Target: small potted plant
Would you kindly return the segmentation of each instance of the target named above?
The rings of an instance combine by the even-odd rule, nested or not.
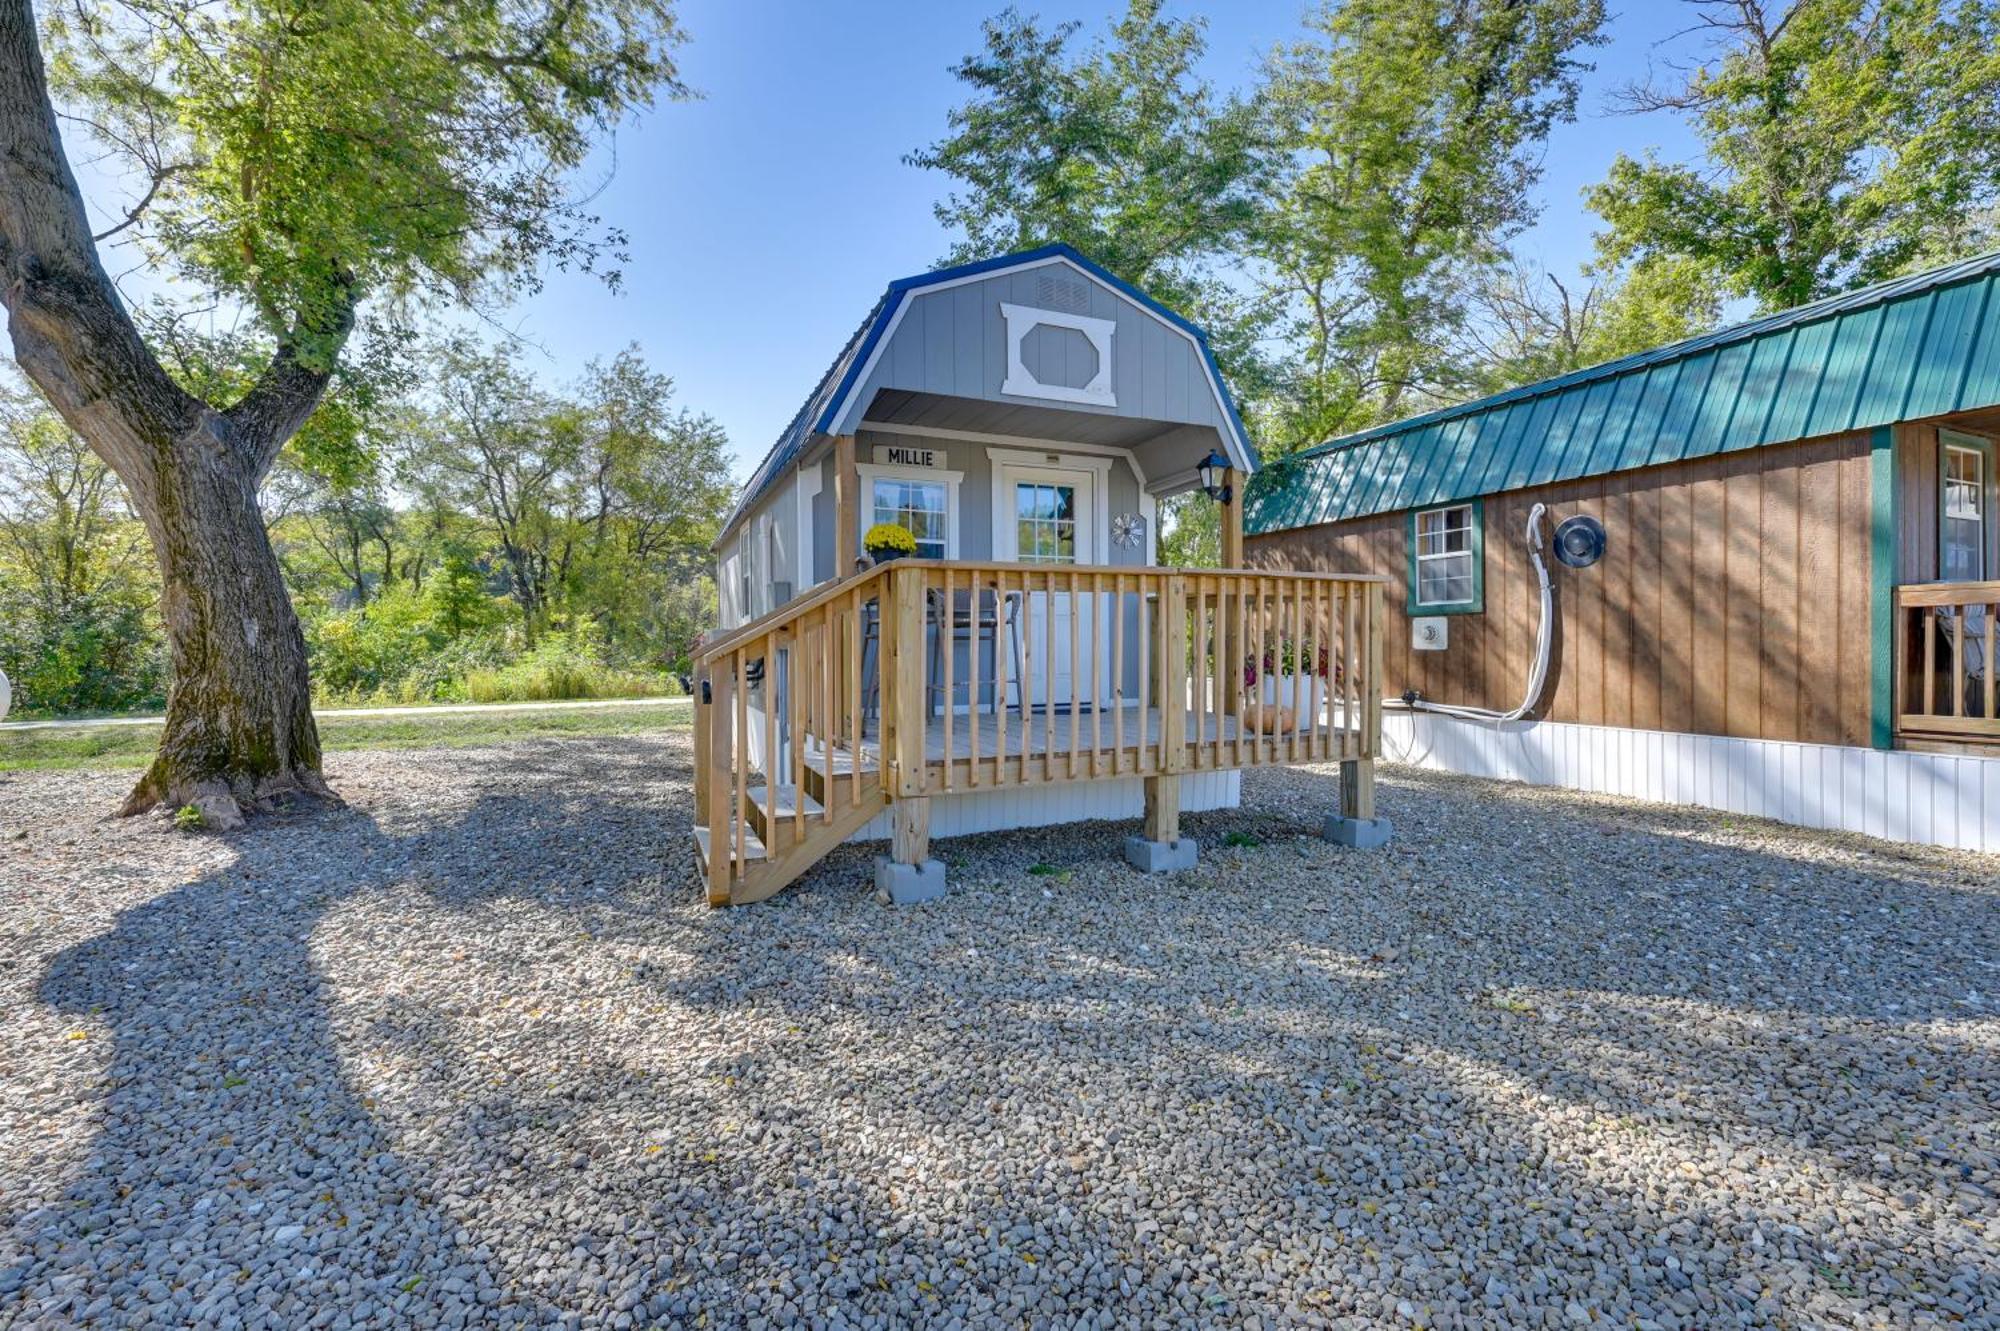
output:
[[[878,523],[868,529],[863,538],[864,548],[873,560],[878,563],[913,554],[916,549],[915,537],[905,528],[895,523]]]
[[[1309,723],[1325,704],[1330,662],[1325,648],[1308,637],[1302,643],[1283,638],[1259,657],[1245,658],[1244,685],[1251,695],[1246,724],[1265,734],[1281,734]],[[1337,681],[1340,671],[1336,664],[1332,672]]]

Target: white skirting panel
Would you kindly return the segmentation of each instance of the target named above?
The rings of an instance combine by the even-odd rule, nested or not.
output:
[[[1425,768],[1714,809],[1812,827],[1851,831],[1902,842],[2000,852],[2000,759],[1671,733],[1563,723],[1514,723],[1498,727],[1439,715],[1387,709],[1383,721],[1384,757]]]
[[[1135,820],[1144,816],[1143,779],[1134,776],[931,796],[930,831],[935,838],[984,832],[1094,820]],[[1181,802],[1184,813],[1237,807],[1240,801],[1240,772],[1183,773],[1180,779]],[[889,816],[882,814],[849,840],[863,841],[888,839],[890,832]]]

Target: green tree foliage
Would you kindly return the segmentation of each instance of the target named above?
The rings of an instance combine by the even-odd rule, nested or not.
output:
[[[268,338],[329,369],[345,340],[345,314],[361,296],[378,296],[393,310],[415,298],[480,299],[539,282],[550,264],[616,275],[621,237],[579,206],[568,179],[604,132],[655,97],[684,95],[669,53],[682,38],[667,0],[596,0],[543,4],[444,3],[439,0],[122,0],[50,6],[43,29],[52,91],[147,190],[123,232],[155,266],[199,291],[241,302]]]
[[[402,463],[401,477],[433,510],[468,515],[473,538],[495,552],[496,571],[530,641],[547,629],[589,618],[601,629],[612,655],[664,668],[684,669],[689,645],[713,610],[710,550],[732,491],[723,432],[712,419],[675,405],[673,380],[649,368],[635,347],[590,366],[571,393],[552,395],[535,384],[509,348],[487,349],[462,340],[440,348],[432,398],[415,421],[412,446]]]
[[[1552,125],[1575,116],[1581,49],[1601,40],[1602,0],[1347,0],[1321,8],[1308,18],[1309,36],[1273,57],[1266,96],[1278,118],[1291,168],[1270,203],[1261,231],[1261,248],[1285,301],[1287,341],[1298,350],[1293,388],[1266,427],[1281,451],[1434,401],[1462,396],[1469,386],[1454,352],[1470,291],[1505,260],[1507,242],[1534,219],[1541,147]]]
[[[2000,4],[1978,0],[1691,0],[1696,24],[1711,45],[1706,57],[1679,86],[1634,88],[1626,96],[1631,109],[1681,112],[1701,141],[1703,161],[1683,164],[1621,154],[1589,202],[1608,224],[1600,239],[1603,256],[1613,261],[1684,260],[1733,295],[1776,309],[1992,247],[2000,192]]]
[[[1221,97],[1196,73],[1203,50],[1200,24],[1165,17],[1157,0],[1137,0],[1101,43],[1079,49],[1075,24],[1046,30],[1010,9],[987,24],[984,50],[956,68],[971,96],[949,116],[952,135],[908,159],[949,174],[958,186],[937,212],[964,237],[952,258],[975,258],[1051,239],[1067,240],[1203,323],[1267,451],[1286,451],[1420,403],[1463,394],[1478,378],[1458,363],[1469,292],[1506,258],[1506,242],[1531,221],[1541,145],[1550,126],[1575,114],[1579,50],[1601,39],[1602,0],[1348,0],[1313,11],[1306,37],[1273,55],[1263,85],[1247,97]],[[1196,542],[1203,524],[1192,514],[1174,526]]]
[[[0,663],[14,683],[16,706],[22,713],[47,715],[110,711],[159,703],[163,684],[163,661],[155,614],[157,594],[143,531],[132,517],[108,468],[53,414],[23,391],[11,388],[0,395]]]
[[[0,63],[13,73],[0,98],[0,282],[20,365],[53,407],[125,483],[155,548],[173,675],[158,758],[124,803],[125,813],[197,800],[226,826],[280,798],[335,798],[323,779],[301,628],[253,499],[286,444],[315,413],[352,337],[363,302],[391,326],[409,327],[427,306],[488,303],[538,283],[550,268],[587,270],[616,281],[621,237],[587,212],[570,179],[611,126],[658,97],[683,93],[670,56],[680,38],[669,0],[214,0],[71,0],[37,17],[27,0],[0,0]],[[167,318],[204,306],[244,317],[251,369],[243,383],[198,393],[171,374],[111,282],[99,246],[130,246],[179,299]],[[95,234],[56,127],[58,106],[100,151],[100,169],[142,185],[127,215]]]
[[[984,25],[984,50],[961,61],[954,71],[972,98],[948,114],[949,136],[907,157],[910,164],[945,172],[963,185],[937,206],[937,217],[964,237],[950,257],[959,263],[1058,241],[1070,243],[1125,279],[1170,297],[1195,295],[1206,284],[1204,263],[1240,244],[1257,215],[1255,185],[1262,167],[1260,117],[1250,101],[1220,97],[1195,71],[1204,50],[1202,23],[1161,17],[1162,0],[1133,0],[1105,40],[1077,50],[1075,21],[1049,27],[1010,8]]]
[[[299,448],[288,449],[264,490],[263,507],[290,596],[298,610],[318,696],[327,701],[423,702],[649,694],[672,688],[672,673],[686,669],[690,644],[716,613],[710,549],[731,492],[723,435],[713,421],[676,405],[672,380],[648,367],[636,347],[590,367],[574,386],[549,389],[524,369],[518,351],[462,344],[420,351],[407,365],[436,389],[375,402],[358,434],[335,449],[331,475]],[[71,432],[24,393],[0,398],[0,665],[16,680],[20,706],[41,715],[159,706],[165,681],[156,571],[114,476]],[[453,375],[489,393],[482,402],[457,393]],[[197,370],[223,374],[227,358],[204,357]],[[539,581],[528,591],[515,572],[526,567]]]

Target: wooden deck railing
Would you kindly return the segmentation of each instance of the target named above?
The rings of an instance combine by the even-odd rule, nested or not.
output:
[[[1292,573],[911,561],[894,571],[894,686],[885,692],[883,752],[893,795],[904,797],[991,787],[1374,757],[1379,719],[1379,660],[1368,650],[1382,623],[1381,584],[1364,578]]]
[[[1996,620],[2000,620],[2000,581],[1903,585],[1895,589],[1896,726],[1898,738],[1939,739],[1975,743],[2000,743],[2000,688],[1996,688]]]
[[[1379,751],[1383,585],[1378,578],[1303,573],[899,560],[829,585],[706,646],[697,654],[696,795],[706,838],[711,899],[738,900],[754,865],[811,849],[813,860],[896,799],[1105,777],[1153,777],[1273,764],[1336,761],[1369,765]]]

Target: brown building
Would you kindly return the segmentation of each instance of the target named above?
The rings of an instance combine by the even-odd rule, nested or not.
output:
[[[1995,622],[2000,600],[1995,441],[2000,435],[2000,255],[1887,283],[1328,443],[1257,476],[1245,510],[1251,566],[1366,572],[1391,578],[1383,680],[1391,698],[1384,745],[1435,766],[1709,806],[1910,840],[2000,850],[2000,689],[1994,688]],[[1553,597],[1546,627],[1528,524],[1536,510]],[[1574,539],[1575,567],[1559,559],[1554,532],[1575,518]]]

